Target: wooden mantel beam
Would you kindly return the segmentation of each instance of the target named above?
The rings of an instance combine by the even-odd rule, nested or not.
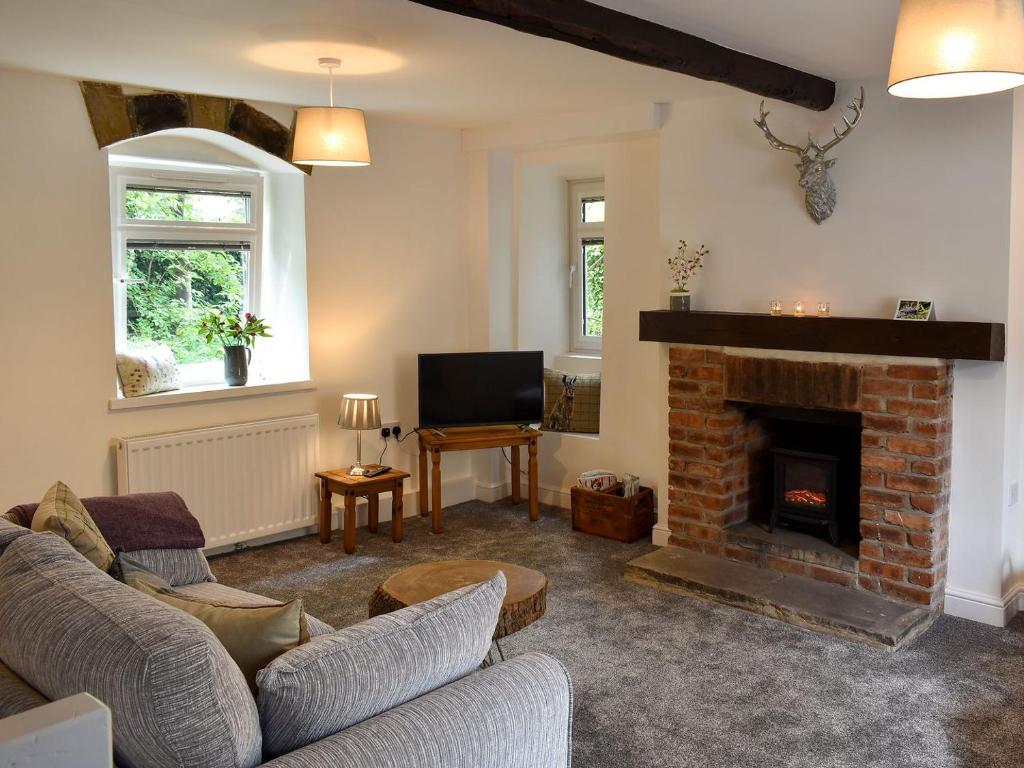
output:
[[[818,111],[828,109],[834,103],[836,84],[830,80],[728,48],[683,32],[584,0],[411,0],[421,5],[490,22],[523,32],[565,42],[629,61],[726,84],[769,98],[777,99]]]

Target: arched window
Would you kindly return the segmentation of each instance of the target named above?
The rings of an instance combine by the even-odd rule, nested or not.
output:
[[[261,168],[254,160],[227,149],[223,144],[238,141],[221,135],[212,140],[197,140],[198,129],[180,129],[124,142],[109,150],[114,289],[115,342],[119,352],[161,343],[170,348],[178,361],[182,387],[210,386],[224,382],[223,351],[217,341],[208,342],[199,331],[199,321],[213,309],[229,314],[249,312],[267,318],[273,338],[259,341],[253,363],[251,383],[274,383],[308,379],[308,341],[306,333],[303,173],[271,157],[268,162],[284,167]],[[249,154],[259,150],[238,147]]]

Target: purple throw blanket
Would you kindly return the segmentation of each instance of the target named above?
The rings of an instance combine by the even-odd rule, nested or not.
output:
[[[82,502],[112,549],[130,551],[145,549],[198,549],[205,546],[205,538],[198,520],[191,514],[182,498],[175,492],[160,492],[84,498]],[[38,503],[17,505],[11,511],[29,528]]]

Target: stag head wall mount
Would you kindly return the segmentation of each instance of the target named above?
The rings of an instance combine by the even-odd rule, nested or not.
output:
[[[760,116],[754,122],[763,132],[772,148],[796,153],[800,159],[796,166],[800,173],[799,185],[805,192],[805,203],[808,214],[819,224],[832,215],[836,202],[836,187],[828,171],[836,164],[836,159],[826,158],[827,154],[849,135],[858,124],[862,117],[865,97],[863,86],[858,97],[854,98],[847,108],[853,112],[852,120],[844,114],[842,118],[845,125],[842,131],[833,125],[834,137],[821,145],[809,134],[807,144],[802,147],[781,141],[772,133],[767,124],[769,112],[765,110],[765,102],[761,101]]]

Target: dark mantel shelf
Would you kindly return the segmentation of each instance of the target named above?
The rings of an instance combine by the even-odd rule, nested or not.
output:
[[[1005,356],[1005,326],[1000,323],[929,321],[901,321],[877,318],[772,316],[765,314],[655,310],[640,312],[639,340],[685,344],[891,356],[992,361],[1003,361]]]

